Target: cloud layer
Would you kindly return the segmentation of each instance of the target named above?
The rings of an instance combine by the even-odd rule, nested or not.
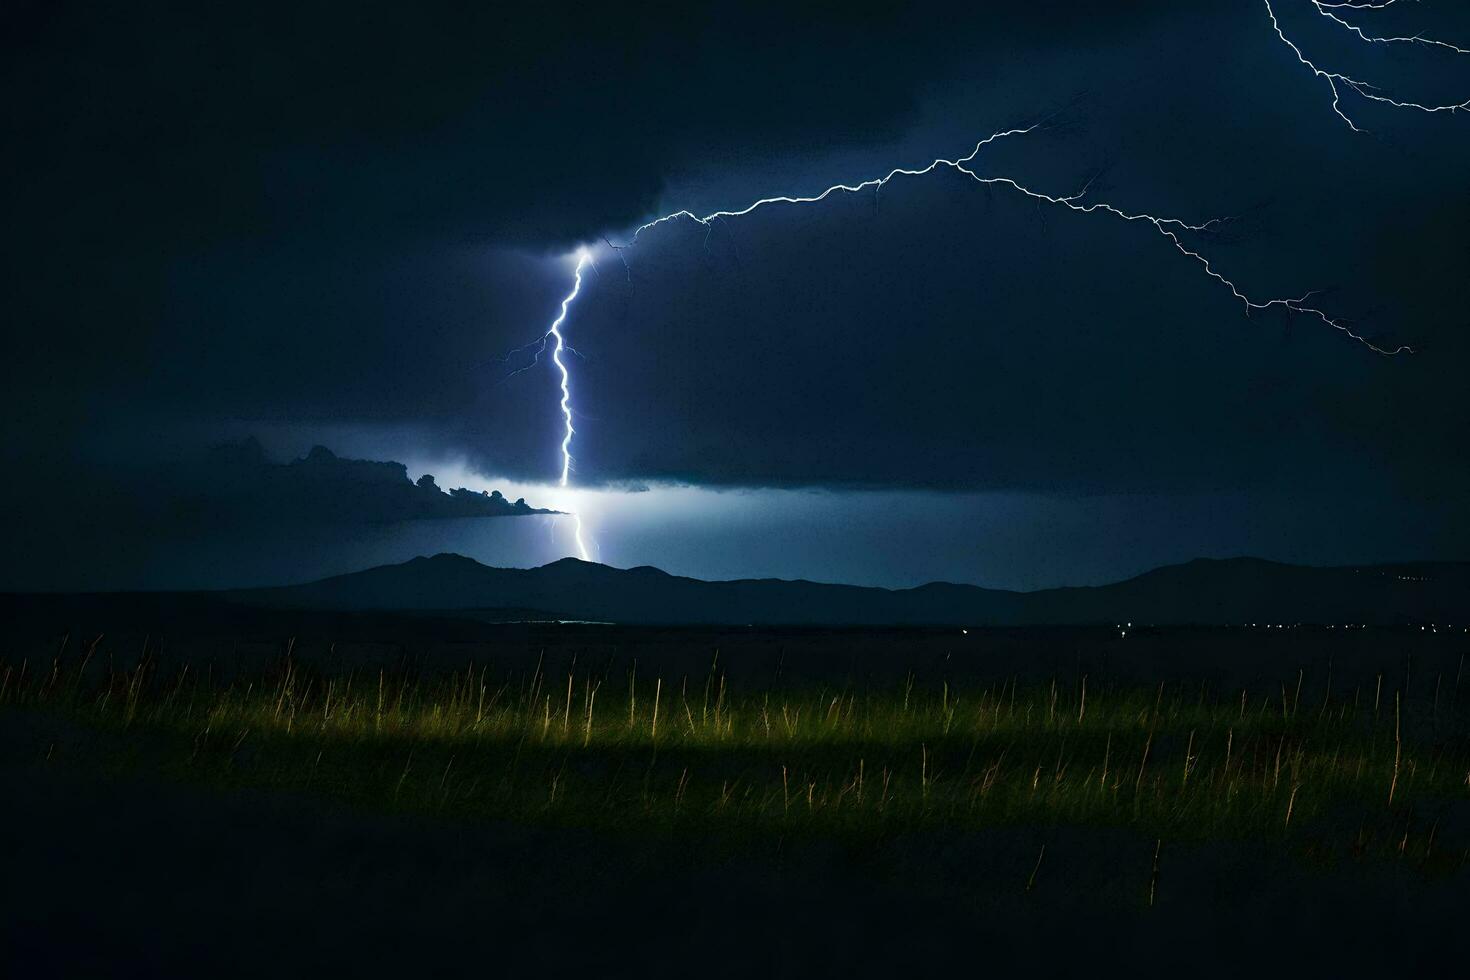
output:
[[[1057,3],[911,8],[685,5],[658,14],[540,4],[449,15],[422,7],[344,17],[331,5],[221,12],[167,4],[112,18],[60,4],[23,9],[7,39],[6,214],[6,308],[18,339],[0,369],[13,471],[10,510],[73,520],[49,488],[92,483],[146,499],[169,487],[161,438],[187,427],[200,445],[252,427],[289,426],[309,443],[348,428],[380,458],[463,460],[497,478],[551,482],[559,472],[560,413],[551,365],[504,354],[539,337],[571,283],[566,251],[672,210],[735,208],[772,193],[804,194],[967,150],[980,135],[1047,116],[1047,130],[988,148],[977,166],[1040,189],[1193,220],[1235,218],[1194,243],[1255,296],[1318,296],[1362,332],[1423,349],[1414,357],[1380,358],[1309,319],[1253,315],[1147,227],[1060,211],[948,172],[807,208],[777,207],[713,225],[663,224],[616,257],[605,246],[570,319],[578,484],[927,489],[1057,495],[1265,494],[1323,500],[1351,514],[1448,513],[1470,492],[1470,460],[1458,449],[1470,411],[1465,384],[1470,134],[1464,119],[1354,106],[1362,135],[1333,115],[1323,86],[1272,33],[1263,3],[1084,5]],[[1455,55],[1364,44],[1308,10],[1277,3],[1278,14],[1304,48],[1348,72],[1428,97],[1470,92],[1470,74]],[[421,488],[362,506],[374,516],[484,504]],[[1374,16],[1435,18],[1394,32],[1470,38],[1470,15],[1411,7]],[[1470,547],[1465,521],[1445,518],[1442,539]]]

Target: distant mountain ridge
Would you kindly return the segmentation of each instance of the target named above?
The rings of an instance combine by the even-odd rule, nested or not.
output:
[[[254,605],[348,611],[407,611],[538,610],[548,618],[654,625],[968,625],[981,626],[1076,625],[1135,622],[1139,624],[1350,623],[1389,625],[1470,621],[1470,562],[1431,562],[1325,568],[1291,565],[1253,558],[1203,559],[1162,567],[1116,584],[1016,592],[940,582],[899,590],[774,579],[707,581],[677,576],[646,566],[623,570],[570,558],[532,569],[494,568],[458,554],[440,554],[293,586],[225,592],[232,601]]]

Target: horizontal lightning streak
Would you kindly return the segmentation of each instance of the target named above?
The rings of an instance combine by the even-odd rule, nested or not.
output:
[[[956,159],[938,158],[921,168],[894,168],[885,175],[853,184],[835,184],[817,194],[808,196],[777,196],[760,199],[738,210],[720,210],[701,216],[682,210],[649,221],[634,230],[629,244],[635,243],[643,232],[669,221],[690,220],[710,230],[713,221],[742,217],[769,205],[818,203],[837,193],[857,193],[870,189],[879,190],[895,177],[921,177],[945,167],[954,170],[982,184],[1007,187],[1031,199],[1082,214],[1105,213],[1128,222],[1148,223],[1179,252],[1199,264],[1207,276],[1224,285],[1248,312],[1278,308],[1314,319],[1378,353],[1388,355],[1414,352],[1408,344],[1390,348],[1379,347],[1318,307],[1307,305],[1311,292],[1295,298],[1252,299],[1232,280],[1216,270],[1207,257],[1186,245],[1179,235],[1183,232],[1203,232],[1223,222],[1221,218],[1193,224],[1180,219],[1126,211],[1107,202],[1081,203],[1088,190],[1087,186],[1075,194],[1062,196],[1036,191],[1009,177],[983,176],[970,167],[985,146],[1003,138],[1032,133],[1040,124],[1000,131],[980,140],[968,154]]]
[[[1459,54],[1470,54],[1470,50],[1465,49],[1444,41],[1424,37],[1420,35],[1408,36],[1387,36],[1367,34],[1362,28],[1349,22],[1340,15],[1330,11],[1342,5],[1324,3],[1320,0],[1312,0],[1313,5],[1321,15],[1337,23],[1366,42],[1384,44],[1415,44],[1423,46],[1444,48]],[[1382,9],[1381,6],[1367,9]]]

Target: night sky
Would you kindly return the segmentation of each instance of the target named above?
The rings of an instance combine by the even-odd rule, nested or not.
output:
[[[1315,564],[1470,557],[1466,309],[1470,307],[1470,114],[1397,108],[1343,90],[1337,116],[1332,91],[1277,35],[1264,0],[858,6],[853,4],[485,5],[450,13],[425,4],[125,5],[18,4],[5,33],[4,423],[7,525],[0,589],[206,587],[288,581],[446,550],[502,565],[535,565],[575,552],[566,518],[517,516],[391,521],[350,504],[291,515],[196,506],[221,497],[220,445],[255,437],[276,465],[324,444],[341,457],[404,462],[407,474],[583,513],[597,560],[712,578],[770,575],[898,586],[938,579],[1020,588],[1109,581],[1170,561],[1244,554]],[[1379,348],[1415,348],[1389,357],[1310,316],[1246,307],[1146,223],[1066,210],[946,169],[812,205],[773,205],[705,227],[687,220],[632,230],[667,212],[737,210],[767,195],[801,195],[966,153],[987,134],[1040,123],[983,149],[972,169],[1044,192],[1192,222],[1232,219],[1181,239],[1254,299],[1303,296]],[[1302,0],[1272,0],[1280,27],[1312,62],[1425,106],[1470,100],[1470,55],[1426,44],[1367,43]],[[576,429],[571,492],[558,489],[562,427],[555,367],[533,350],[571,286],[579,246],[594,256],[566,325]],[[1426,35],[1470,48],[1470,8],[1428,0],[1340,14],[1372,36]]]

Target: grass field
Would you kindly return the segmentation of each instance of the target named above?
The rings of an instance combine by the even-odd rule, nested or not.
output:
[[[376,617],[301,621],[264,618],[214,630],[193,621],[158,632],[78,628],[72,639],[39,630],[0,661],[0,969],[20,976],[450,974],[505,970],[603,975],[615,963],[652,977],[699,967],[707,976],[927,975],[986,962],[1050,976],[1113,969],[1145,974],[1440,972],[1457,956],[1470,867],[1470,679],[1464,671],[1464,635],[1405,629],[951,630],[661,630],[583,625],[481,625]]]
[[[629,832],[683,830],[738,840],[810,836],[872,842],[914,831],[967,832],[999,827],[1126,827],[1157,841],[1268,840],[1323,861],[1387,855],[1434,874],[1461,870],[1470,844],[1451,818],[1470,796],[1470,728],[1457,674],[1411,699],[1381,673],[1371,685],[1304,687],[1302,671],[1247,691],[1184,681],[1142,686],[1071,675],[1038,682],[955,683],[911,674],[898,682],[834,686],[733,683],[715,654],[704,671],[666,676],[630,665],[626,670],[535,667],[501,674],[485,664],[429,676],[389,669],[322,673],[285,653],[268,666],[222,681],[188,663],[164,668],[146,658],[128,669],[106,668],[87,656],[49,662],[0,662],[0,708],[57,726],[45,743],[46,765],[115,774],[145,772],[186,783],[313,794],[363,808]]]

